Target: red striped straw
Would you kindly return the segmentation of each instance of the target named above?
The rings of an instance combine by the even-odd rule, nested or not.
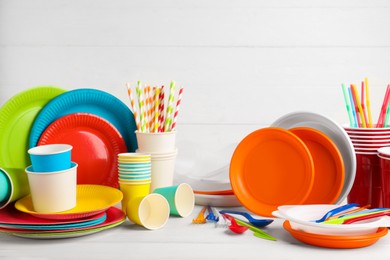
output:
[[[164,85],[163,87],[162,85],[159,97],[159,119],[158,117],[159,125],[158,132],[163,132],[164,130],[164,126],[165,116],[164,112],[165,102]]]
[[[173,122],[171,126],[171,131],[175,130],[176,126],[177,117],[179,112],[181,102],[183,91],[183,89],[185,88],[181,87],[178,94],[178,97],[175,110],[173,118]]]
[[[126,83],[128,92],[128,94],[130,101],[130,109],[132,110],[133,114],[136,124],[137,130],[140,130],[140,121],[138,117],[137,109],[136,108],[135,103],[131,90],[130,84],[128,83]]]
[[[377,127],[382,127],[384,126],[384,122],[387,108],[389,100],[390,92],[390,83],[387,87],[386,91],[382,105],[379,117],[377,123]]]
[[[155,106],[154,108],[155,100],[155,95],[156,87],[154,87],[150,89],[150,93],[149,98],[150,102],[149,107],[149,128],[150,132],[153,132],[154,126],[154,116]]]

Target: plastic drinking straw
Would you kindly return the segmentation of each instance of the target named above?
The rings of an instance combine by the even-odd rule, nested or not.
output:
[[[351,84],[353,95],[354,93],[354,98],[356,99],[356,103],[358,106],[358,112],[361,118],[362,126],[364,128],[366,128],[366,125],[364,117],[363,112],[359,98],[359,96],[355,85],[353,84]]]
[[[344,99],[345,102],[348,115],[350,124],[350,127],[354,127],[353,115],[351,109],[351,105],[349,99],[347,95],[347,92],[344,84],[342,84],[342,88]]]
[[[358,127],[361,127],[362,126],[361,123],[360,115],[359,114],[357,102],[355,92],[354,93],[353,88],[351,85],[350,88],[352,95],[355,111],[356,119],[357,119],[357,123]]]
[[[352,94],[351,88],[348,88],[348,90],[351,106],[351,110],[353,117],[354,121],[354,125],[352,126],[357,127],[358,127],[358,123],[356,115],[355,108],[354,110],[355,107]]]
[[[126,83],[128,91],[128,95],[130,100],[131,109],[133,112],[133,113],[137,128],[138,132],[140,129],[140,124],[137,111],[135,104],[135,102],[131,91],[131,87],[130,87],[129,83]]]
[[[368,123],[370,128],[372,128],[373,127],[372,122],[372,118],[370,102],[369,91],[368,79],[366,76],[365,80],[366,100],[366,104],[368,115]]]
[[[137,92],[139,106],[140,116],[141,132],[145,132],[146,130],[146,123],[144,109],[144,101],[141,88],[140,85],[140,81],[138,81],[138,84],[136,88],[136,94]]]
[[[175,112],[173,116],[173,122],[171,127],[171,131],[175,130],[176,124],[177,119],[180,107],[183,91],[184,88],[182,86],[179,91],[176,105]]]
[[[159,124],[159,113],[160,99],[159,99],[161,88],[157,87],[155,90],[154,101],[154,119],[153,117],[154,123],[153,132],[158,132]]]
[[[377,123],[377,127],[383,127],[383,124],[387,108],[390,92],[390,83],[387,87],[383,102],[381,108],[380,114]]]
[[[361,104],[363,116],[366,123],[366,127],[368,127],[368,121],[366,113],[365,102],[365,92],[364,81],[362,81],[361,86]]]
[[[175,87],[175,83],[173,80],[170,85],[170,91],[168,99],[168,103],[166,113],[165,123],[164,127],[164,131],[169,131],[172,123],[172,119],[174,106],[174,101]]]

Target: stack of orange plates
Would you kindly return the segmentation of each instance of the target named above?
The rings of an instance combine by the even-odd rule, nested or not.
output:
[[[388,229],[384,227],[378,229],[376,233],[370,234],[350,236],[325,235],[309,233],[302,231],[293,229],[290,224],[289,221],[285,221],[283,226],[293,237],[302,242],[308,244],[316,246],[331,248],[357,248],[369,246],[373,244],[388,233]]]
[[[255,214],[272,217],[272,213],[279,205],[310,204],[316,203],[331,204],[336,202],[340,195],[344,184],[344,163],[341,155],[337,147],[330,138],[316,129],[305,127],[300,127],[287,130],[276,127],[268,127],[253,132],[244,138],[239,144],[233,154],[230,166],[230,181],[234,192],[241,204]]]

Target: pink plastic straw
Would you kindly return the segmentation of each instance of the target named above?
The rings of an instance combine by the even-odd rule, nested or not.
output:
[[[381,109],[377,124],[377,127],[383,127],[384,125],[384,121],[388,104],[389,99],[390,95],[390,84],[388,85],[387,86],[386,92],[385,94]]]

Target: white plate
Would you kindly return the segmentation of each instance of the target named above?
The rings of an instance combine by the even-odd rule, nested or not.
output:
[[[326,212],[339,206],[340,205],[326,204],[314,204],[312,205],[293,205],[279,206],[277,211],[274,211],[272,214],[277,217],[289,220],[293,229],[300,230],[309,233],[328,235],[340,235],[347,236],[369,234],[375,233],[379,227],[384,227],[390,225],[390,217],[382,217],[345,225],[339,224],[326,224],[313,222],[313,221],[322,217]]]
[[[243,205],[240,203],[235,195],[214,195],[196,194],[195,192],[195,204],[198,205],[203,205],[208,206],[206,205],[217,207],[238,207]]]
[[[355,178],[356,170],[356,159],[353,145],[348,135],[342,127],[341,125],[330,119],[322,115],[310,112],[293,112],[281,117],[270,126],[288,129],[296,127],[310,127],[319,130],[325,134],[335,143],[341,154],[344,162],[345,172],[345,182],[341,193],[336,203],[340,203],[344,201],[351,189]]]

